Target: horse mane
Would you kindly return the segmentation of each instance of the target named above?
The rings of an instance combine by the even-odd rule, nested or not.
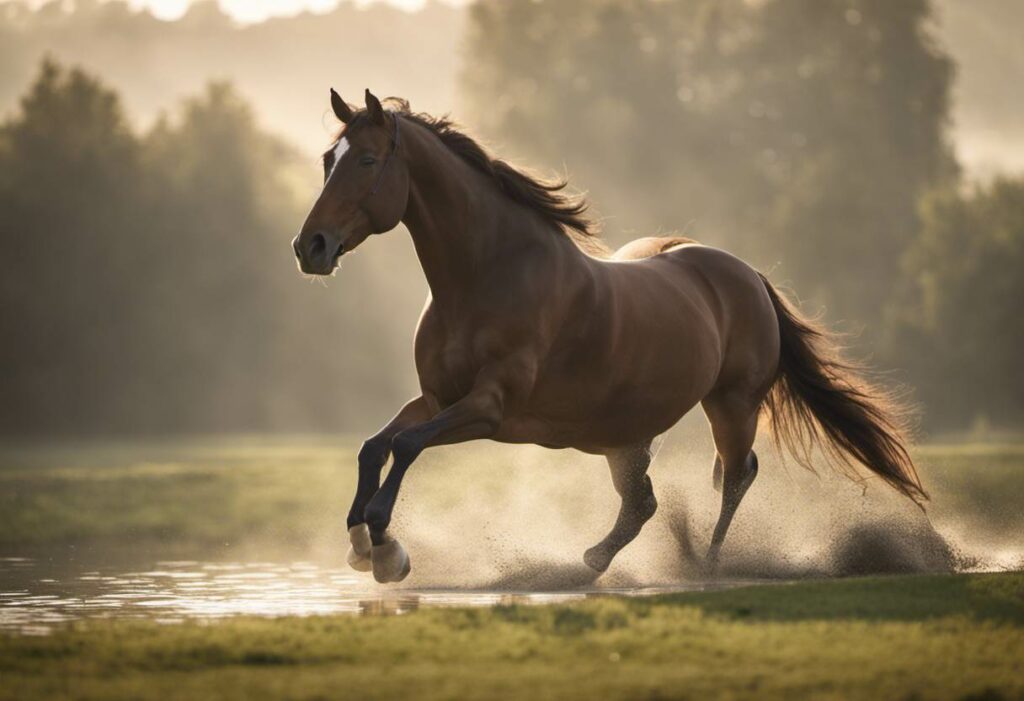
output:
[[[461,130],[448,116],[435,117],[425,113],[412,112],[406,99],[391,97],[384,101],[388,108],[402,117],[431,131],[450,150],[480,172],[490,177],[504,194],[514,201],[539,214],[559,231],[567,236],[584,252],[597,256],[608,256],[611,252],[601,240],[595,223],[585,215],[588,205],[583,196],[573,196],[563,192],[568,185],[568,179],[547,180],[516,167],[505,161],[491,156],[481,144]]]

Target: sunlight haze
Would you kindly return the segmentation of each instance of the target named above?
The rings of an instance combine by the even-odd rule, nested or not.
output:
[[[1024,118],[1024,0],[0,0],[0,701],[304,701],[354,696],[384,701],[731,698],[735,701],[906,699],[1024,701]]]
[[[317,13],[329,12],[340,4],[340,0],[216,0],[221,9],[236,20],[243,23],[257,23],[276,16],[289,16],[307,11]],[[129,0],[128,5],[134,9],[146,9],[159,19],[171,21],[182,17],[190,5],[194,4],[195,0]],[[364,6],[382,2],[409,11],[420,10],[428,0],[352,0],[356,6]],[[453,5],[464,5],[464,0],[440,0],[446,4]],[[36,6],[46,3],[38,1],[29,5]]]

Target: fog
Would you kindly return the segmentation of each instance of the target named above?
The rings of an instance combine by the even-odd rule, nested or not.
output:
[[[0,234],[3,250],[0,431],[9,436],[144,434],[233,431],[372,431],[417,391],[410,340],[427,289],[404,230],[373,238],[323,285],[297,273],[288,245],[319,188],[319,155],[338,128],[326,99],[329,86],[356,103],[364,88],[408,98],[415,110],[451,114],[497,153],[545,172],[569,172],[574,188],[585,191],[611,245],[656,232],[678,231],[735,252],[798,292],[807,308],[853,334],[853,351],[914,390],[924,435],[972,431],[974,436],[1017,428],[1024,415],[1024,380],[1019,369],[1022,242],[1024,111],[1024,53],[1018,37],[1024,11],[1014,0],[886,3],[879,0],[806,0],[534,3],[485,1],[460,7],[430,1],[414,13],[380,3],[241,24],[210,2],[193,3],[182,19],[167,23],[117,2],[0,3]]]

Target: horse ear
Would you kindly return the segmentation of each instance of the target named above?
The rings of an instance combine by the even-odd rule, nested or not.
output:
[[[330,91],[331,99],[331,104],[336,117],[342,122],[346,124],[350,122],[354,115],[353,111],[348,105],[332,87]]]
[[[378,99],[367,88],[365,94],[366,106],[367,112],[373,122],[381,126],[385,126],[385,119],[383,107]]]

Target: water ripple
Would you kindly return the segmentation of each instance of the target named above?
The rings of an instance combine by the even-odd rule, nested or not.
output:
[[[86,618],[143,618],[171,624],[192,619],[208,620],[240,615],[271,617],[340,614],[401,614],[421,607],[482,606],[568,602],[596,594],[639,595],[706,588],[698,583],[668,588],[597,589],[539,592],[383,588],[346,568],[325,567],[305,560],[294,563],[162,561],[127,571],[95,569],[68,573],[69,564],[25,558],[0,558],[0,631],[28,635],[49,634],[55,627]],[[741,584],[740,582],[718,583],[716,587]]]

